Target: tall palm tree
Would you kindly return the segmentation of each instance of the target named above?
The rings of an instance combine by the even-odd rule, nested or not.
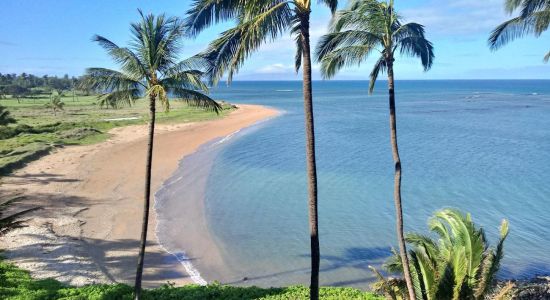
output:
[[[435,213],[434,217],[429,221],[429,228],[439,239],[435,240],[428,236],[416,233],[407,235],[407,242],[412,245],[410,252],[412,272],[418,299],[434,300],[445,299],[485,299],[495,286],[495,278],[504,254],[503,247],[509,230],[507,221],[503,220],[500,229],[500,237],[496,248],[489,248],[483,228],[477,228],[470,215],[453,209],[445,209]],[[398,281],[386,279],[372,267],[379,279],[374,288],[382,291],[387,295],[394,298],[403,293],[403,283]],[[402,264],[398,255],[394,255],[384,266],[391,272],[403,272]]]
[[[505,0],[506,11],[511,14],[519,8],[521,12],[519,16],[505,22],[494,29],[489,39],[489,43],[492,50],[497,50],[511,41],[529,34],[533,34],[537,37],[547,30],[550,24],[550,1],[546,0]],[[547,62],[550,60],[550,51],[544,56],[544,61]]]
[[[233,28],[223,32],[219,38],[212,42],[204,54],[211,62],[211,79],[215,84],[226,72],[230,83],[233,76],[243,64],[247,57],[263,44],[274,40],[289,30],[294,37],[296,42],[295,68],[297,72],[302,68],[306,140],[306,159],[307,171],[311,261],[310,299],[318,299],[319,287],[319,273],[320,255],[318,231],[317,179],[316,168],[314,124],[312,91],[310,37],[311,0],[221,0],[217,1],[205,0],[195,0],[187,15],[187,21],[189,32],[195,35],[213,23],[233,19],[237,20],[237,25]],[[337,0],[320,0],[334,13],[337,7]]]
[[[401,181],[402,171],[397,140],[395,94],[394,72],[393,68],[396,54],[400,53],[406,55],[420,58],[425,71],[431,68],[434,58],[433,45],[425,38],[423,25],[415,23],[403,24],[400,17],[394,10],[394,1],[384,2],[373,0],[352,0],[347,9],[338,11],[331,22],[329,33],[321,38],[316,51],[317,57],[321,64],[321,70],[324,78],[332,78],[342,67],[361,64],[372,52],[379,52],[381,55],[377,60],[370,76],[369,92],[372,93],[377,79],[380,72],[387,72],[388,78],[391,145],[395,169],[394,198],[396,213],[396,224],[399,248],[404,267],[404,274],[411,299],[415,299],[410,272],[403,230],[403,222],[401,192]]]
[[[203,60],[195,56],[177,63],[178,53],[181,48],[180,40],[184,35],[184,25],[178,18],[167,17],[163,14],[158,16],[146,15],[139,11],[141,18],[140,22],[131,24],[132,41],[129,47],[119,47],[113,42],[101,36],[96,36],[92,39],[100,44],[120,66],[120,71],[102,68],[91,68],[87,70],[84,85],[92,89],[104,92],[99,97],[101,102],[116,107],[123,105],[130,105],[144,94],[149,98],[149,121],[143,217],[139,255],[135,283],[135,298],[139,300],[141,293],[141,285],[148,225],[151,187],[151,175],[156,105],[158,100],[165,110],[169,110],[169,96],[173,95],[191,105],[213,110],[217,113],[221,109],[220,105],[203,93],[208,91],[207,87],[201,80],[203,72],[198,69],[203,65]]]

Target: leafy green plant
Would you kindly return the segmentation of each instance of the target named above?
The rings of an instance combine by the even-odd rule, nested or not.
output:
[[[435,240],[428,236],[414,233],[407,235],[406,240],[412,247],[409,252],[410,267],[417,299],[421,300],[470,299],[485,299],[494,287],[495,277],[504,254],[503,249],[504,243],[509,231],[508,222],[503,219],[500,229],[500,238],[495,248],[490,248],[486,239],[484,230],[475,226],[469,214],[464,214],[457,210],[447,209],[436,212],[429,222],[429,228],[439,238]],[[371,267],[380,280],[374,285],[375,290],[383,293],[392,299],[406,299],[406,292],[404,280],[398,279],[386,279],[378,271]],[[403,267],[399,255],[395,252],[393,257],[384,265],[389,272],[403,272]]]
[[[54,115],[56,115],[58,111],[63,111],[64,109],[65,104],[61,99],[61,94],[56,90],[54,90],[51,95],[50,100],[50,102],[45,105],[45,106],[53,111]]]
[[[90,285],[79,287],[66,286],[55,280],[51,279],[40,280],[32,279],[28,272],[20,269],[0,259],[0,299],[8,300],[132,300],[132,287],[122,284],[116,284],[108,285],[104,284]],[[180,287],[175,287],[168,285],[159,288],[143,290],[143,299],[150,300],[203,300],[207,299],[242,300],[262,299],[267,300],[307,300],[309,295],[309,288],[302,286],[295,286],[278,288],[240,287],[212,284],[207,286],[187,285]],[[375,294],[352,288],[330,287],[321,287],[320,292],[320,298],[330,300],[341,300],[345,299],[360,300],[383,300],[383,298]]]

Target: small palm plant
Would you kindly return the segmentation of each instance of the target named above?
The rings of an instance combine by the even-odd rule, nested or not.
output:
[[[520,15],[505,22],[494,29],[489,39],[489,44],[492,50],[496,50],[507,44],[509,42],[527,35],[532,34],[538,37],[550,27],[550,1],[546,0],[505,0],[506,11],[511,15],[515,10],[520,9]],[[544,61],[547,62],[550,60],[550,51],[544,56]]]
[[[0,200],[0,236],[4,235],[10,231],[17,228],[23,227],[25,220],[22,219],[24,216],[36,210],[41,209],[38,207],[23,210],[13,213],[7,213],[7,211],[11,205],[22,199],[18,196],[5,200]]]
[[[16,120],[12,117],[10,113],[5,107],[0,105],[0,126],[5,126],[11,124],[16,123]]]
[[[508,233],[508,222],[503,220],[500,229],[500,237],[496,248],[490,248],[485,237],[484,229],[475,227],[470,215],[451,209],[437,211],[429,223],[429,228],[439,238],[435,240],[428,236],[419,234],[408,234],[406,240],[413,247],[409,252],[412,277],[416,294],[416,299],[422,300],[469,299],[485,299],[494,287],[495,277],[503,257],[503,246]],[[380,280],[374,285],[375,289],[385,294],[391,299],[406,299],[406,288],[403,280],[395,279],[385,279],[378,271],[371,267]],[[399,255],[395,254],[385,265],[386,269],[391,272],[403,272],[402,264]]]
[[[45,106],[53,111],[55,117],[58,111],[63,111],[65,103],[61,100],[61,96],[63,96],[56,90],[54,90],[51,95],[50,98],[50,102],[45,105]]]
[[[190,105],[212,110],[218,113],[221,108],[219,104],[203,93],[208,92],[207,86],[201,81],[203,74],[198,68],[202,67],[203,61],[198,57],[194,57],[178,62],[177,54],[181,48],[180,41],[184,35],[184,26],[178,18],[167,17],[163,14],[158,16],[145,15],[140,10],[141,22],[131,24],[132,41],[129,48],[119,47],[113,42],[102,36],[95,36],[94,41],[98,42],[121,67],[120,71],[103,68],[93,68],[87,69],[83,85],[87,88],[103,92],[98,96],[101,102],[114,107],[125,105],[130,105],[144,94],[148,97],[150,119],[148,133],[148,145],[146,161],[144,205],[139,255],[135,283],[135,298],[139,299],[141,295],[141,287],[145,250],[147,235],[151,188],[151,176],[156,107],[158,100],[166,112],[170,109],[169,96],[174,96]]]
[[[396,227],[400,254],[404,265],[404,275],[407,285],[410,299],[415,299],[414,291],[408,265],[408,260],[403,230],[403,220],[401,190],[401,183],[402,169],[397,140],[395,94],[394,71],[394,61],[398,54],[406,55],[419,58],[425,71],[429,70],[433,64],[434,55],[432,43],[425,38],[424,26],[416,23],[402,23],[401,17],[395,12],[393,0],[386,2],[380,2],[376,0],[352,0],[347,9],[338,11],[332,20],[329,33],[321,38],[317,47],[317,57],[321,64],[321,70],[324,78],[331,78],[343,67],[354,65],[359,65],[372,53],[381,53],[370,75],[369,93],[373,92],[376,81],[380,73],[386,72],[388,77],[390,128],[390,137],[395,170],[394,181],[394,200],[396,211]]]

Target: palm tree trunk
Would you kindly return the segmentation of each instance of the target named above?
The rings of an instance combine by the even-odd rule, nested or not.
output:
[[[149,132],[146,167],[145,186],[144,202],[141,237],[135,283],[135,300],[139,300],[141,296],[141,289],[144,260],[147,237],[149,213],[150,202],[151,180],[152,160],[155,123],[155,111],[156,109],[155,104],[156,96],[151,93],[149,107],[150,115]]]
[[[395,97],[393,63],[393,58],[390,58],[387,63],[388,67],[389,108],[390,110],[390,127],[392,151],[395,169],[394,182],[394,199],[396,211],[396,225],[400,254],[402,262],[404,275],[410,299],[414,300],[416,299],[409,266],[409,262],[404,235],[403,217],[401,195],[401,181],[402,173],[401,162],[399,154],[397,140],[396,117]]]
[[[319,299],[319,276],[320,254],[318,231],[317,175],[316,170],[315,145],[314,124],[313,110],[312,91],[311,66],[309,27],[309,11],[301,16],[301,32],[302,52],[303,74],[303,86],[304,106],[305,120],[306,142],[306,156],[307,166],[308,188],[309,224],[310,230],[311,260],[310,299],[315,300]]]

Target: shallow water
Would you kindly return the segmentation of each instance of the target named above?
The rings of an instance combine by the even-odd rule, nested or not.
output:
[[[550,272],[550,205],[550,186],[545,175],[550,173],[550,81],[398,81],[396,85],[398,136],[403,168],[403,196],[406,231],[427,232],[427,220],[435,210],[445,207],[456,207],[472,213],[473,219],[485,228],[489,239],[494,245],[501,218],[509,218],[511,231],[505,246],[505,254],[500,277],[519,277]],[[220,87],[213,91],[213,97],[231,102],[268,105],[284,111],[283,115],[242,133],[213,150],[203,149],[214,165],[191,163],[202,159],[189,157],[189,166],[203,165],[205,212],[208,227],[224,261],[223,268],[198,261],[197,266],[206,280],[250,285],[275,286],[309,282],[309,250],[301,82],[236,82],[230,87]],[[392,192],[393,168],[389,138],[387,96],[383,81],[373,96],[367,96],[368,82],[314,82],[314,96],[319,186],[319,207],[321,250],[321,283],[325,285],[346,285],[367,288],[373,276],[366,266],[380,266],[396,245]],[[181,182],[170,186],[172,198],[187,197],[183,188],[190,183]],[[164,234],[164,240],[178,240],[178,234]],[[178,205],[178,214],[185,219],[185,209]],[[163,209],[176,213],[173,207]],[[179,172],[187,167],[184,161]]]

